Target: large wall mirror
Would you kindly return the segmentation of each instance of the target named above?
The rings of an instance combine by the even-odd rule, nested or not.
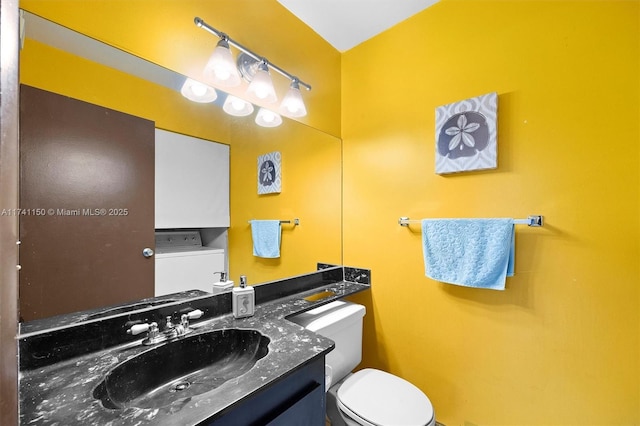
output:
[[[228,145],[230,153],[230,226],[227,231],[229,275],[237,281],[239,275],[247,275],[251,285],[310,272],[316,269],[317,262],[342,264],[341,223],[342,194],[341,173],[341,139],[288,118],[277,128],[258,127],[251,117],[231,117],[221,109],[224,93],[212,104],[196,104],[181,96],[180,88],[186,77],[115,48],[25,12],[23,47],[20,54],[20,83],[153,121],[156,128]],[[272,260],[253,256],[250,219],[294,220],[299,218],[300,226],[283,226],[280,257]],[[282,191],[276,194],[262,195],[257,194],[257,157],[275,151],[280,152],[282,160]],[[92,268],[81,258],[75,261],[78,268]],[[50,275],[48,284],[55,288],[58,277]],[[102,285],[99,276],[86,286]],[[55,151],[50,161],[57,161]]]

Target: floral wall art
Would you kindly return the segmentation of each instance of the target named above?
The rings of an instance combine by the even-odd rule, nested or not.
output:
[[[494,92],[465,100],[437,107],[436,112],[436,120],[435,173],[443,174],[486,169],[493,169],[497,167],[497,93]]]
[[[276,151],[258,157],[258,194],[280,193],[282,185],[281,168],[281,153]]]

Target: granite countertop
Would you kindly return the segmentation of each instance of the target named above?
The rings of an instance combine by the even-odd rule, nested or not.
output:
[[[155,348],[141,345],[141,339],[41,367],[20,371],[20,420],[22,425],[71,425],[75,424],[126,425],[196,425],[203,421],[220,418],[246,397],[254,394],[332,350],[334,346],[332,341],[307,330],[298,325],[286,320],[286,317],[370,288],[370,284],[340,281],[261,303],[256,306],[255,316],[236,320],[231,314],[220,315],[194,325],[195,331],[187,336],[191,336],[216,330],[234,328],[256,330],[270,339],[268,355],[256,362],[255,366],[245,374],[226,382],[214,390],[189,398],[177,399],[172,405],[153,409],[129,408],[116,410],[104,408],[101,402],[93,397],[94,389],[111,369],[120,363],[140,353]],[[332,291],[335,295],[316,301],[306,301],[304,297],[326,291]]]

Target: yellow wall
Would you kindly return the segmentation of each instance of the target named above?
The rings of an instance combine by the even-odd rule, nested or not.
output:
[[[341,264],[341,211],[340,207],[341,191],[341,142],[338,138],[301,126],[289,126],[266,130],[255,125],[232,129],[234,143],[231,149],[231,226],[229,231],[230,276],[236,278],[242,274],[247,275],[250,284],[264,282],[315,271],[319,262]],[[248,221],[252,219],[271,219],[292,220],[300,218],[300,225],[282,224],[281,257],[274,259],[253,257],[251,231]],[[282,193],[257,195],[257,157],[274,151],[282,153]]]
[[[302,90],[309,115],[297,120],[338,137],[340,130],[340,54],[316,33],[296,18],[275,0],[218,0],[214,1],[196,0],[90,0],[20,0],[20,7],[26,10],[188,76],[205,81],[201,72],[219,39],[194,25],[194,17],[198,16],[213,27],[226,33],[235,40],[289,72],[298,76],[314,88],[310,91]],[[288,86],[288,80],[272,72],[278,94],[282,98]],[[226,90],[232,93],[239,93],[245,89],[244,85],[239,88]]]
[[[363,366],[381,367],[410,380],[430,395],[440,421],[448,425],[616,425],[640,423],[639,366],[639,186],[640,10],[638,1],[443,1],[377,37],[343,54],[342,109],[344,156],[344,264],[372,267],[373,290],[354,299],[367,304]],[[464,288],[431,281],[424,274],[419,226],[398,227],[398,217],[525,217],[530,214],[543,214],[546,222],[544,228],[517,227],[515,277],[508,279],[506,292]],[[436,106],[495,91],[498,95],[498,170],[443,176],[434,174],[434,126]]]

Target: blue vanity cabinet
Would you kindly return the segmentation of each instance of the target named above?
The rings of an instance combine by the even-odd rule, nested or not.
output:
[[[252,396],[246,398],[237,405],[231,411],[220,418],[203,423],[202,425],[215,426],[253,426],[325,426],[325,360],[324,355],[316,358],[306,365],[284,377],[274,384]]]

